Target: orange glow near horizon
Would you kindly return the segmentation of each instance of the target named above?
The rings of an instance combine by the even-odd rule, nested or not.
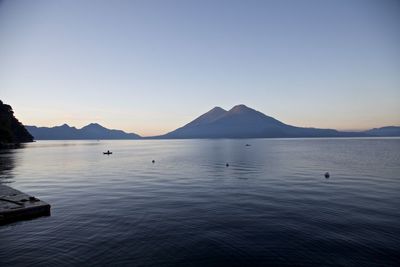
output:
[[[119,118],[119,120],[101,119],[98,116],[91,119],[84,116],[84,118],[72,117],[67,114],[63,115],[55,112],[46,118],[42,116],[36,116],[31,111],[27,114],[19,112],[14,112],[18,119],[25,125],[34,125],[40,127],[50,127],[59,126],[65,123],[72,127],[81,128],[91,123],[98,123],[106,128],[122,130],[129,133],[134,133],[144,137],[149,136],[153,136],[165,134],[178,128],[188,123],[209,110],[205,110],[203,113],[191,116],[184,115],[173,118],[170,116],[160,115],[158,119],[153,113],[151,120],[147,120],[144,113],[142,118],[136,117],[133,121],[126,118]],[[368,118],[354,122],[348,119],[342,119],[338,118],[327,120],[323,120],[315,118],[308,120],[300,117],[283,119],[278,116],[271,116],[287,124],[302,127],[327,128],[343,131],[360,131],[387,126],[400,126],[400,119],[396,116],[382,120],[378,123],[372,118]]]

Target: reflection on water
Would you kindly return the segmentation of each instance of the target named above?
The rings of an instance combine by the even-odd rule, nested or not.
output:
[[[15,165],[15,157],[16,149],[0,149],[0,184],[5,183],[12,178],[12,170],[14,169]]]
[[[121,141],[45,141],[29,144],[23,149],[0,152],[0,182],[8,181],[16,188],[39,197],[52,204],[52,216],[8,225],[0,228],[0,266],[67,266],[71,265],[156,266],[264,266],[268,265],[333,266],[395,266],[399,261],[400,237],[400,139],[261,139],[257,140],[173,140]],[[102,151],[112,150],[114,155],[104,156]],[[331,173],[330,180],[323,177],[326,170]]]

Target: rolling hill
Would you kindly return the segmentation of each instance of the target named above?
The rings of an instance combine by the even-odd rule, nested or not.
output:
[[[139,135],[132,133],[127,133],[121,130],[108,129],[96,123],[92,123],[80,129],[64,124],[60,126],[51,127],[47,127],[25,126],[28,131],[33,135],[36,140],[64,140],[105,139],[138,139],[141,137]]]

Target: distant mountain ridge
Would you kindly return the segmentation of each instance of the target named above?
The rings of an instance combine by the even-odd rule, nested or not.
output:
[[[396,126],[385,126],[387,127],[376,128],[369,130],[365,131],[365,133],[372,136],[389,137],[393,137],[400,136],[400,127]]]
[[[181,127],[164,135],[147,137],[142,137],[133,133],[129,133],[119,130],[114,130],[108,129],[96,123],[92,123],[80,129],[64,124],[60,126],[50,127],[25,126],[28,131],[38,140],[55,140],[70,139],[74,140],[85,139],[178,139],[205,138],[297,138],[320,137],[389,137],[400,136],[400,127],[396,126],[390,126],[357,132],[352,132],[338,131],[334,129],[326,129],[299,127],[286,124],[276,119],[244,105],[237,105],[227,111],[220,107],[216,107],[198,117],[192,121]]]
[[[33,135],[36,140],[74,140],[97,139],[137,139],[142,138],[138,135],[133,133],[127,133],[121,130],[108,129],[96,123],[91,123],[79,129],[70,126],[66,124],[59,126],[51,127],[47,127],[25,126],[28,131]]]

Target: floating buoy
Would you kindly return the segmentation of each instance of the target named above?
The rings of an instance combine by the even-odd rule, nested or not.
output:
[[[229,167],[229,163],[226,163],[226,167]]]
[[[153,165],[155,162],[155,160],[152,160]]]
[[[330,176],[329,172],[327,172],[324,174],[325,178],[328,178],[326,179],[330,178]]]

